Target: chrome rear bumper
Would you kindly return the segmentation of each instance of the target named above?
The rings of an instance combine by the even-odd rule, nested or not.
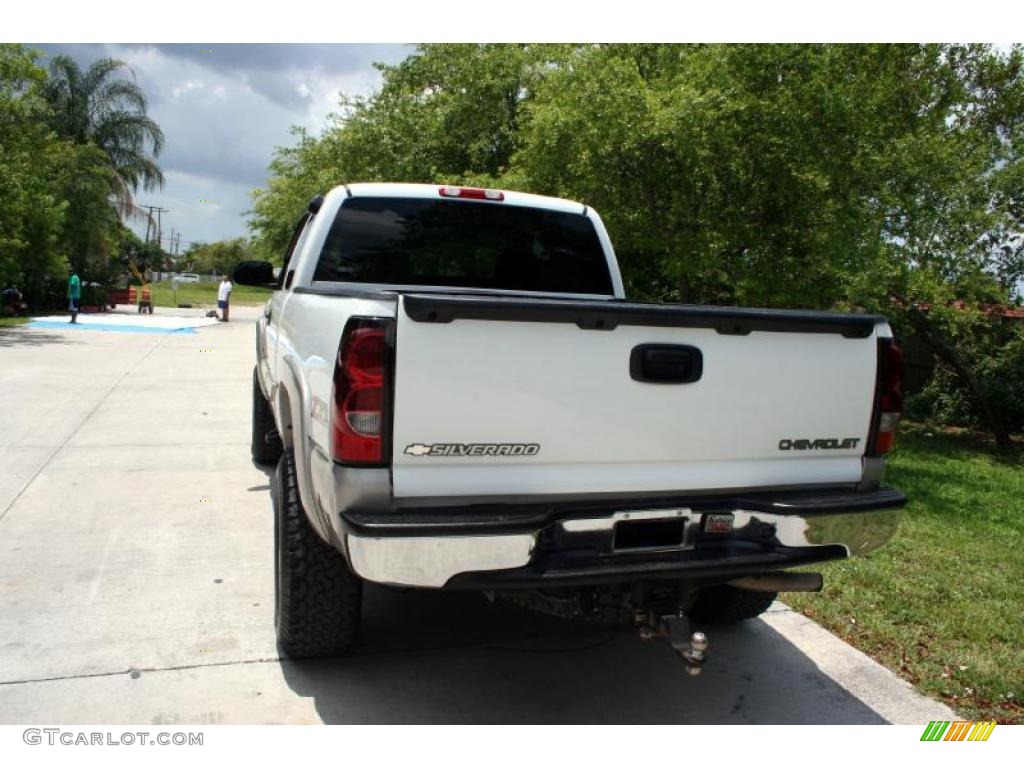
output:
[[[767,512],[725,507],[706,512],[685,507],[621,511],[589,516],[581,514],[531,530],[471,534],[433,529],[389,530],[386,536],[348,529],[344,535],[345,547],[352,569],[368,582],[428,588],[518,588],[530,585],[556,586],[573,583],[610,583],[635,579],[706,578],[741,575],[864,554],[880,547],[892,537],[898,525],[903,499],[885,498],[883,508],[849,511],[787,510],[784,502],[773,502],[778,511]],[[655,550],[616,550],[613,531],[618,522],[633,520],[664,520],[684,518],[686,530],[681,545]],[[705,517],[732,514],[732,532],[712,533],[705,530]]]

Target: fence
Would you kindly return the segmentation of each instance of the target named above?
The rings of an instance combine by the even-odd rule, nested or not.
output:
[[[155,272],[151,274],[153,282],[172,281],[175,277],[179,277],[183,273],[170,272]],[[222,275],[208,275],[198,274],[199,282],[204,283],[220,282]],[[197,273],[188,273],[192,275]],[[183,283],[186,281],[180,281]]]

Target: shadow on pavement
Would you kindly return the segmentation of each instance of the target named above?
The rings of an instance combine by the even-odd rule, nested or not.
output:
[[[283,677],[298,695],[313,698],[320,717],[327,723],[881,723],[881,717],[826,676],[796,647],[760,620],[723,628],[707,627],[712,650],[703,676],[691,679],[664,640],[645,644],[630,630],[560,620],[499,603],[491,604],[480,594],[399,591],[369,585],[365,594],[362,641],[352,655],[339,659],[282,662]]]
[[[267,466],[259,464],[254,460],[250,462],[254,468],[264,474],[266,478],[266,484],[248,487],[245,489],[250,492],[266,492],[272,490],[272,485],[276,471],[276,465]]]
[[[17,327],[0,329],[0,347],[25,346],[41,346],[53,344],[82,344],[82,341],[59,334],[29,328],[25,326],[15,326]]]

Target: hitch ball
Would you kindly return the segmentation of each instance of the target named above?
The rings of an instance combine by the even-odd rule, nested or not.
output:
[[[708,640],[706,636],[703,632],[697,631],[692,634],[690,642],[691,648],[696,652],[703,654],[708,649]]]
[[[697,631],[692,634],[690,640],[688,647],[679,651],[680,655],[687,664],[687,670],[692,676],[700,675],[708,646],[708,639],[704,633]]]

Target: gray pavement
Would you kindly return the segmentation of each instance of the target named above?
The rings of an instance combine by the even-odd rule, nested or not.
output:
[[[0,329],[0,723],[132,724],[361,722],[919,723],[956,716],[804,617],[778,604],[762,619],[734,628],[709,629],[713,651],[704,677],[690,680],[664,643],[644,645],[632,633],[563,622],[465,594],[424,593],[372,587],[367,590],[362,645],[350,658],[310,662],[280,661],[273,636],[272,523],[268,474],[249,461],[248,439],[255,308],[233,308],[233,322],[200,329],[196,334],[150,335],[55,329]]]

